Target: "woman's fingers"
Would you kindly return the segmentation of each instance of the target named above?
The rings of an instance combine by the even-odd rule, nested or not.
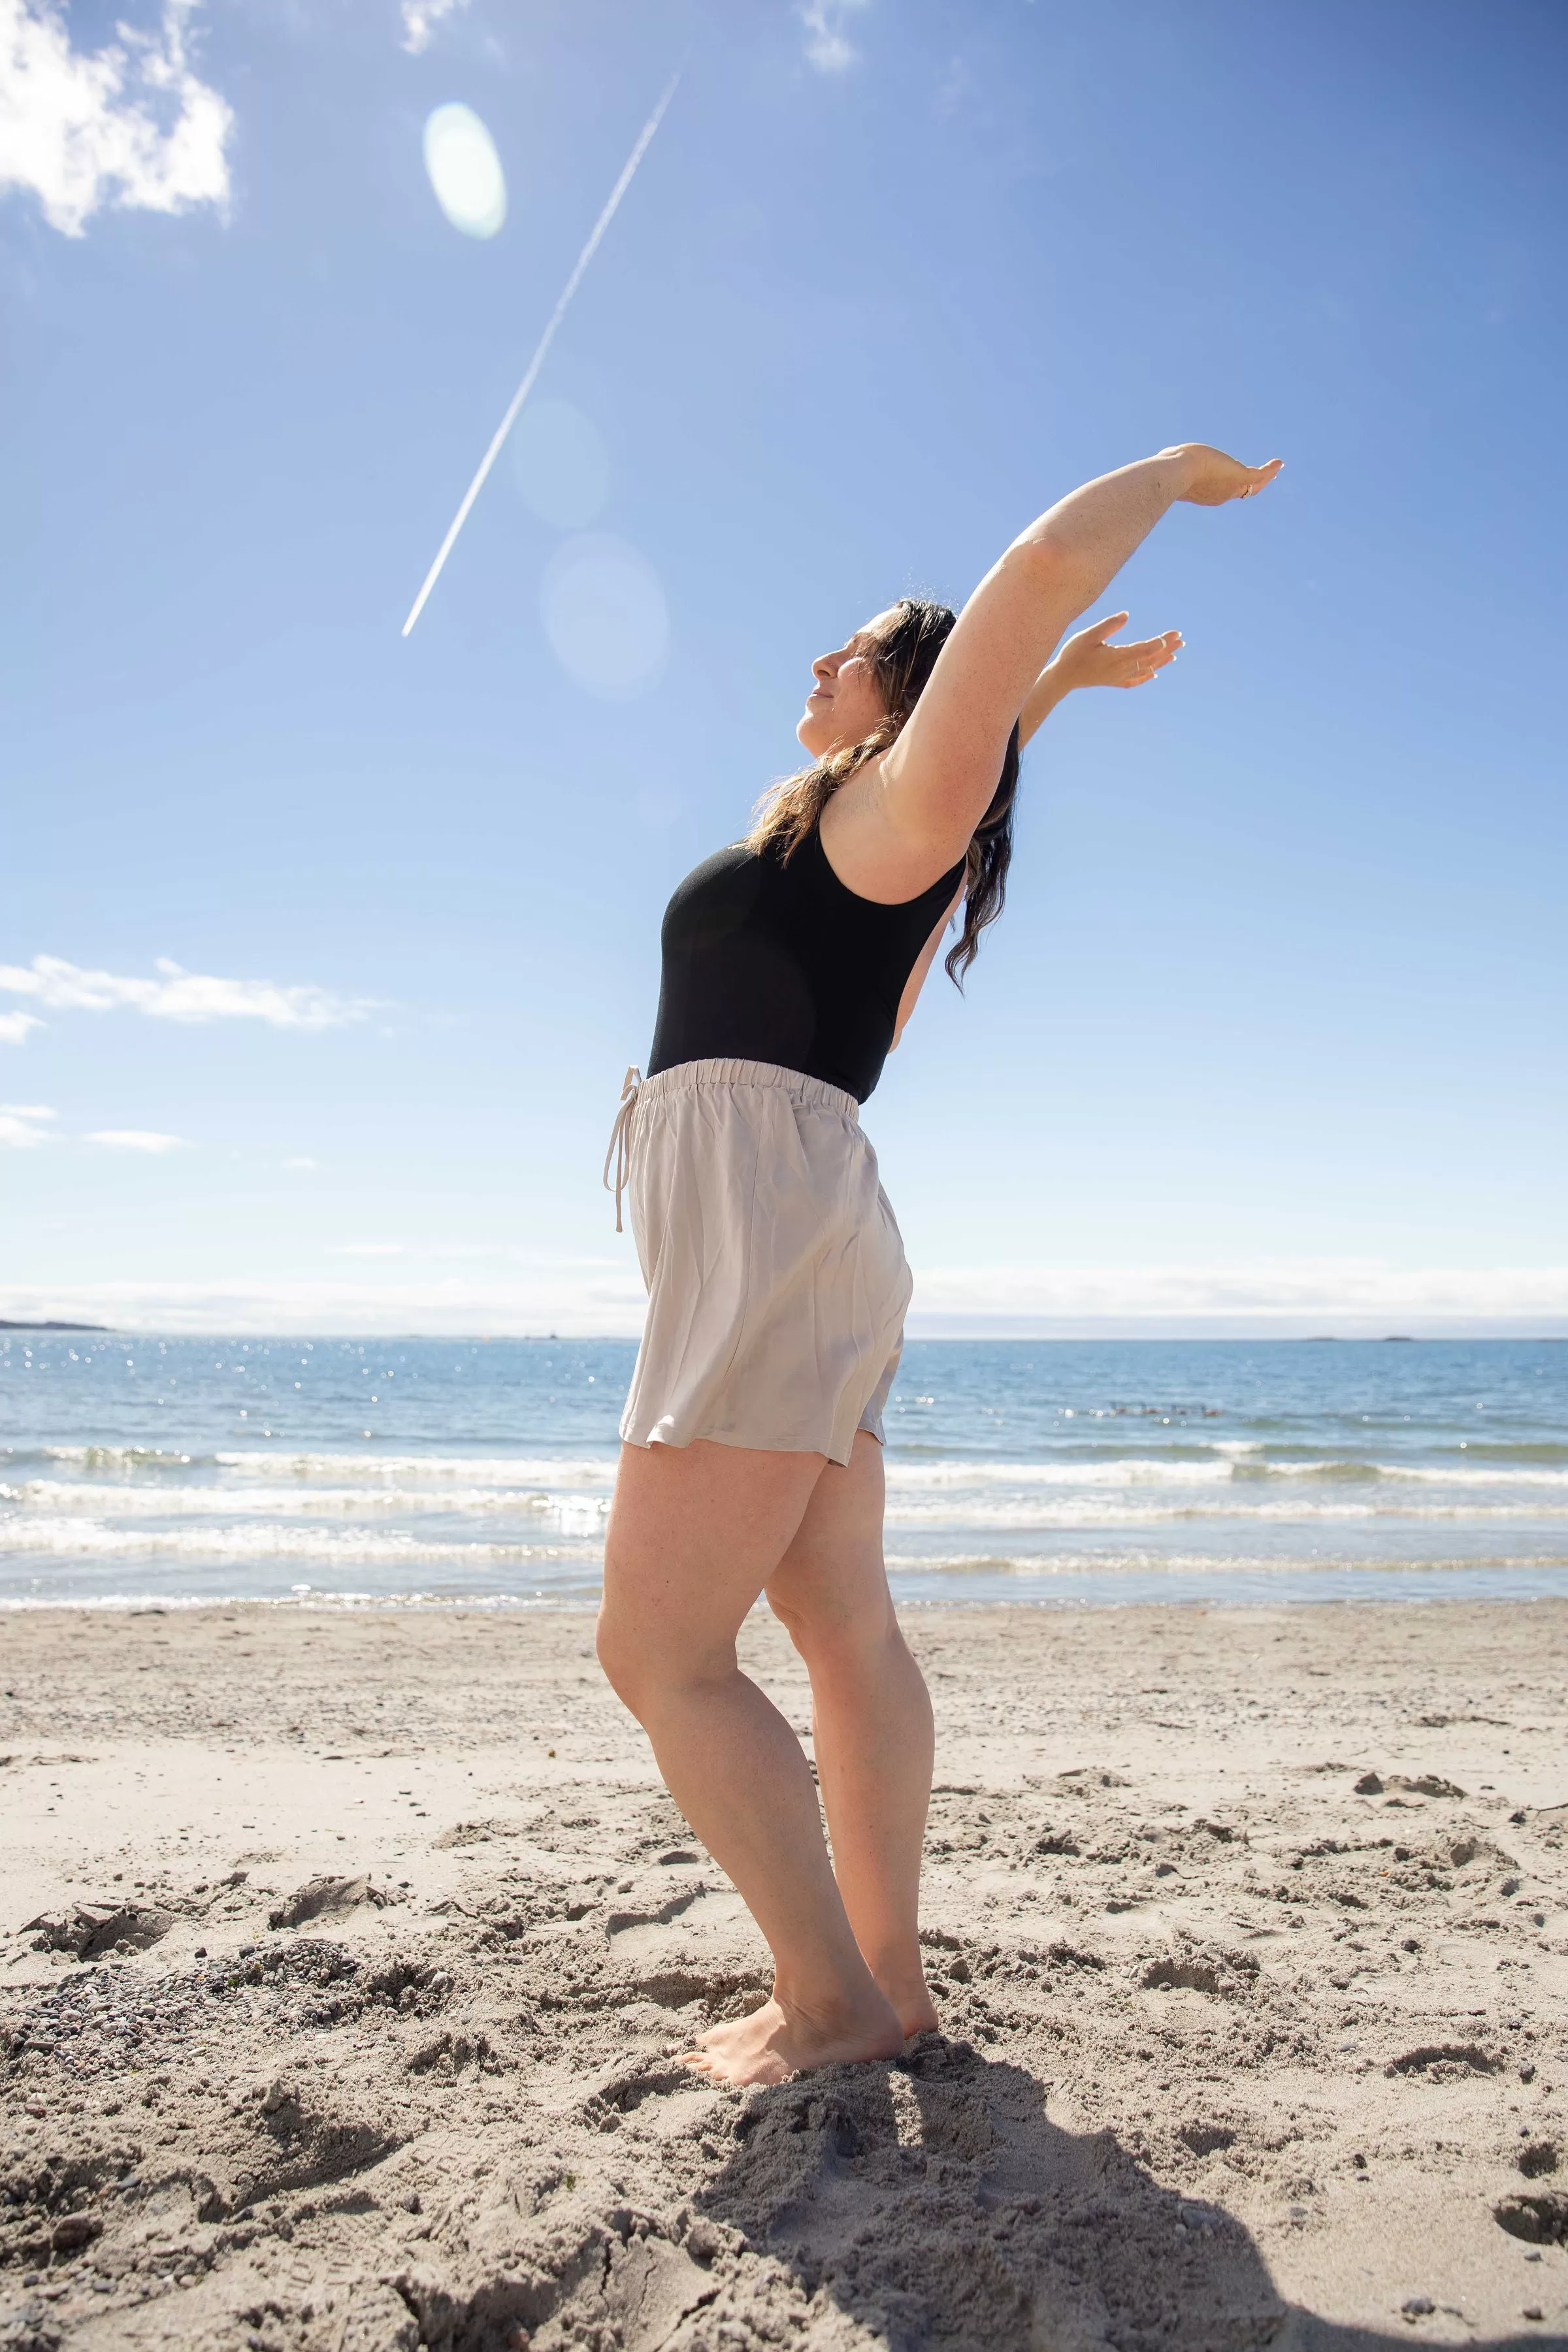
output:
[[[1128,667],[1138,672],[1151,671],[1169,665],[1174,660],[1180,643],[1173,644],[1162,637],[1110,650],[1124,656]]]
[[[1120,667],[1110,682],[1124,688],[1140,686],[1155,678],[1163,668],[1171,665],[1183,643],[1179,632],[1170,631],[1152,639],[1110,650],[1126,656],[1126,667]]]
[[[1125,625],[1129,615],[1124,613],[1108,616],[1081,632],[1074,642],[1079,649],[1074,665],[1081,673],[1077,682],[1129,688],[1147,683],[1173,660],[1184,643],[1180,631],[1167,630],[1147,639],[1119,644],[1108,642],[1116,630]]]
[[[1186,467],[1186,487],[1178,494],[1188,501],[1205,506],[1215,506],[1254,494],[1275,480],[1284,461],[1274,457],[1262,466],[1253,467],[1210,445],[1184,444],[1164,454],[1184,457]]]

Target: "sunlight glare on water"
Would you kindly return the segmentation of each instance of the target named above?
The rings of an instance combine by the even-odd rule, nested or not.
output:
[[[484,122],[468,106],[454,102],[437,107],[427,119],[424,133],[424,159],[434,193],[449,224],[466,235],[481,239],[494,236],[505,222],[507,205],[504,173],[495,144]]]
[[[896,1597],[909,1601],[1220,1602],[1543,1596],[1568,1592],[1568,1346],[1549,1341],[1430,1342],[1394,1349],[1358,1343],[910,1341],[887,1411],[887,1559]],[[616,1423],[636,1340],[195,1338],[0,1331],[0,1647],[7,1607],[109,1601],[167,1605],[233,1596],[348,1606],[368,1600],[587,1605],[596,1597],[616,1458]]]
[[[547,636],[562,666],[578,685],[607,699],[627,699],[656,684],[669,647],[669,617],[662,586],[653,568],[637,550],[608,533],[579,535],[564,543],[546,569],[542,588],[542,614]]]
[[[525,406],[511,435],[510,452],[513,478],[527,505],[542,520],[560,530],[579,530],[595,520],[605,505],[609,490],[609,459],[602,438],[593,422],[565,399],[547,397]]]

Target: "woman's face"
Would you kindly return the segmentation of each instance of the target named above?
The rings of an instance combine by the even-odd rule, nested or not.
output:
[[[840,649],[817,658],[813,665],[815,684],[796,730],[798,741],[814,760],[862,741],[887,714],[872,656],[879,640],[897,616],[888,610],[862,626]]]

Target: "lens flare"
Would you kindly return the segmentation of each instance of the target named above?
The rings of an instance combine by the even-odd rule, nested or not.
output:
[[[574,538],[561,548],[545,571],[542,593],[542,613],[546,634],[559,661],[575,683],[605,699],[629,699],[653,687],[663,668],[669,644],[669,616],[662,586],[651,565],[636,549],[610,534],[594,533]]]
[[[593,422],[570,402],[558,398],[537,399],[521,416],[512,436],[510,460],[513,478],[527,505],[540,519],[558,529],[578,530],[594,521],[604,507],[609,489],[609,459],[603,441]]]
[[[406,639],[414,629],[479,494],[529,396],[577,288],[637,172],[681,79],[679,70],[671,79],[645,125],[582,250],[550,317],[521,380],[485,453],[419,590],[400,634]]]
[[[637,791],[634,803],[639,821],[653,831],[668,830],[684,813],[686,804],[683,795],[668,784],[655,783]]]
[[[424,159],[433,190],[448,223],[464,234],[482,240],[495,236],[505,221],[507,205],[505,180],[498,152],[487,126],[467,105],[453,102],[437,107],[427,119],[424,133]]]

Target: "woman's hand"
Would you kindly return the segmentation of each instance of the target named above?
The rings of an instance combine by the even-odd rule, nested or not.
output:
[[[1129,615],[1124,611],[1100,621],[1066,640],[1040,675],[1020,710],[1018,720],[1020,748],[1026,745],[1053,709],[1072,689],[1093,686],[1135,687],[1149,681],[1173,660],[1184,642],[1178,631],[1168,631],[1146,640],[1111,646],[1107,640],[1127,623]]]
[[[840,881],[863,897],[886,904],[906,903],[962,859],[995,792],[1013,726],[1026,741],[1057,698],[1060,676],[1047,667],[1069,629],[1100,600],[1124,562],[1177,499],[1214,506],[1254,494],[1276,478],[1281,460],[1253,468],[1206,445],[1184,443],[1082,486],[1041,515],[1007,548],[969,600],[943,646],[912,714],[893,743],[865,764],[836,794],[824,818],[823,843]],[[1091,659],[1122,658],[1139,648],[1110,649],[1102,644]]]
[[[1184,643],[1179,632],[1171,630],[1145,640],[1112,645],[1107,641],[1128,622],[1129,614],[1124,611],[1096,623],[1068,639],[1048,665],[1044,676],[1054,677],[1060,693],[1092,686],[1131,688],[1150,681],[1160,669],[1170,665]]]
[[[1158,453],[1160,458],[1183,460],[1183,485],[1175,492],[1177,500],[1205,506],[1216,506],[1255,494],[1276,479],[1284,461],[1276,457],[1261,467],[1251,467],[1206,444],[1174,445]]]

